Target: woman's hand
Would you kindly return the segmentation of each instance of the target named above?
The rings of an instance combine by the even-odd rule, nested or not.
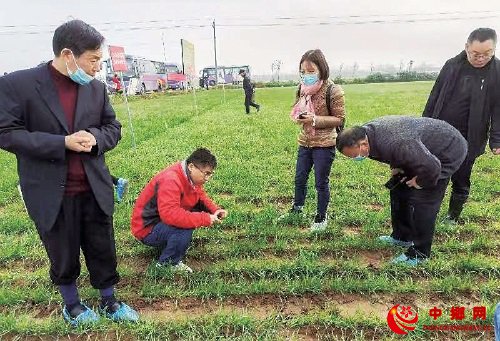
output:
[[[312,124],[313,122],[313,117],[314,115],[307,113],[306,114],[302,114],[302,118],[298,118],[297,116],[296,122],[302,124]]]

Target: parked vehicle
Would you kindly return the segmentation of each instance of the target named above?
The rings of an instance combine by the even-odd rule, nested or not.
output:
[[[182,73],[177,64],[171,63],[167,63],[155,61],[154,63],[157,70],[157,73],[162,75],[162,77],[162,79],[167,86],[166,88],[174,90],[183,89],[186,87],[186,76]],[[167,75],[165,77],[163,75]]]
[[[176,64],[151,60],[141,57],[130,55],[125,55],[128,70],[122,73],[125,88],[129,88],[129,84],[133,84],[134,88],[132,92],[142,94],[153,91],[160,91],[166,89],[179,89],[183,88],[186,78],[180,71]],[[103,69],[105,69],[106,79],[106,83],[112,86],[111,81],[114,74],[112,69],[110,60],[103,61]]]
[[[238,84],[242,81],[239,76],[239,69],[245,69],[247,73],[250,73],[250,67],[247,65],[240,66],[217,66],[217,84]],[[216,83],[216,72],[215,67],[206,67],[201,71],[200,80],[200,87],[214,86]]]

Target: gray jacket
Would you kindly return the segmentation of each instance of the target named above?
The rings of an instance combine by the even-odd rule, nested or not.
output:
[[[429,118],[419,118],[407,116],[385,116],[366,123],[363,127],[365,128],[370,148],[369,158],[388,164],[393,168],[401,168],[409,178],[417,175],[417,184],[423,187],[434,186],[438,180],[449,178],[460,166],[467,154],[467,142],[460,132],[449,124],[440,120]]]

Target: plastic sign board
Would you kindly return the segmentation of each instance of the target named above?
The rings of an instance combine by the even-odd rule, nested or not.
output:
[[[109,46],[109,52],[112,64],[112,68],[114,72],[121,72],[126,71],[128,70],[126,61],[125,56],[124,48],[123,47],[115,46]]]
[[[194,45],[188,41],[184,39],[181,39],[182,55],[183,73],[187,76],[193,79],[196,75],[195,66],[195,56]]]

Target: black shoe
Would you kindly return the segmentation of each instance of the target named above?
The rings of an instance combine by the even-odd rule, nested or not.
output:
[[[314,221],[311,225],[310,230],[313,232],[318,232],[323,231],[327,228],[328,222],[327,216],[323,214],[316,214]]]
[[[278,217],[278,222],[286,221],[296,219],[296,217],[297,217],[302,214],[302,209],[297,207],[293,206],[288,212]]]
[[[326,219],[326,215],[324,215],[316,214],[314,221],[314,223],[323,223]]]
[[[456,223],[458,220],[461,214],[465,204],[468,198],[468,195],[461,195],[452,193],[451,197],[450,198],[449,207],[447,217],[447,219]]]
[[[260,105],[256,108],[257,112],[261,111],[260,110]]]

